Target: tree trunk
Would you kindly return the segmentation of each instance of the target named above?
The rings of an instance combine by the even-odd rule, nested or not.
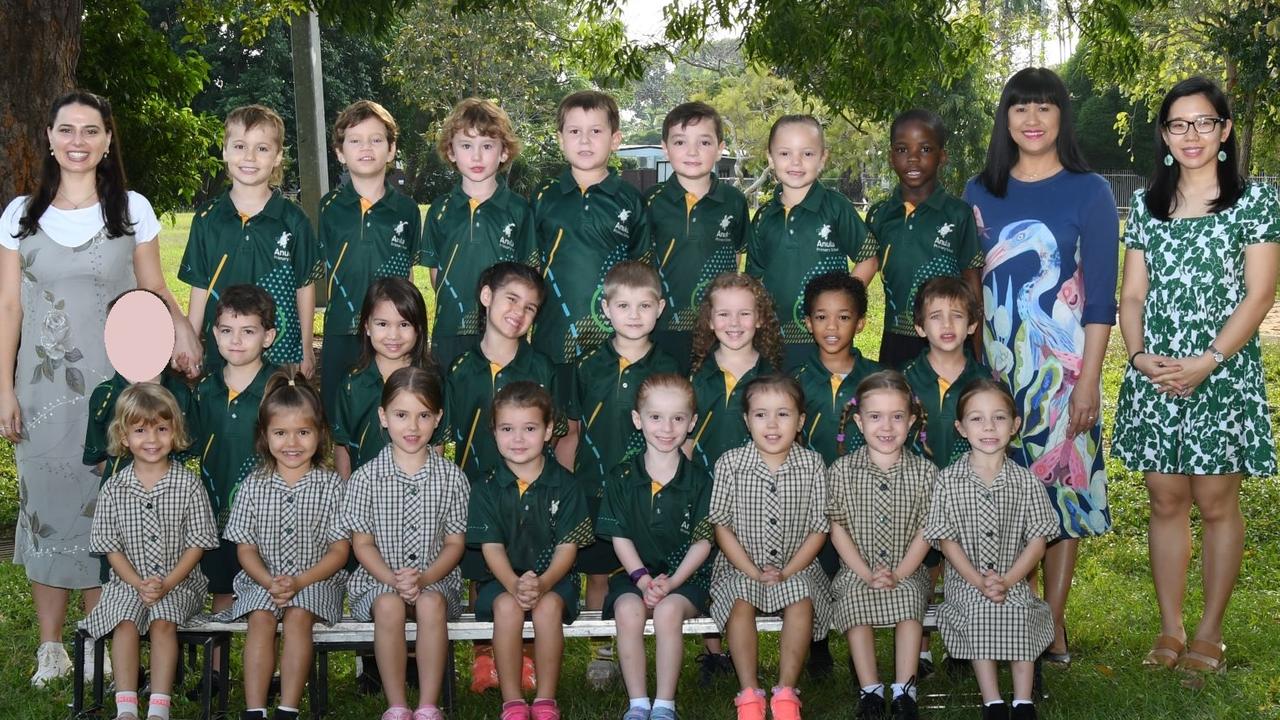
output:
[[[0,169],[0,203],[19,195],[32,192],[38,179],[41,162],[47,146],[44,136],[48,110],[55,99],[75,86],[75,72],[80,52],[83,0],[0,0],[0,54],[4,59],[4,71],[0,73]]]

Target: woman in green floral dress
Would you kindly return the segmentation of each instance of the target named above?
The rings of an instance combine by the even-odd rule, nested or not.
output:
[[[1147,190],[1135,193],[1124,239],[1126,250],[1119,320],[1130,361],[1119,397],[1112,454],[1132,469],[1143,472],[1150,499],[1149,553],[1161,619],[1160,633],[1143,663],[1199,673],[1223,669],[1222,619],[1239,572],[1245,533],[1238,500],[1242,477],[1274,475],[1276,460],[1256,330],[1273,304],[1280,258],[1280,204],[1274,187],[1244,182],[1239,175],[1229,104],[1220,89],[1209,80],[1195,77],[1177,84],[1164,99],[1158,119],[1158,165]],[[1191,550],[1189,514],[1192,502],[1199,508],[1203,527],[1203,614],[1190,643],[1182,623],[1182,605]]]

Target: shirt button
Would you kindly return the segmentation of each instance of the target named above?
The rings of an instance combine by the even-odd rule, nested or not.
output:
[[[770,555],[776,557],[779,553],[779,551],[775,549],[771,550],[770,551]]]
[[[772,517],[769,520],[770,525],[777,525],[777,519]]]
[[[406,557],[411,561],[416,561],[417,557],[417,553],[411,553]]]
[[[628,388],[628,383],[624,383],[626,382],[622,383],[621,387],[625,389],[626,388]]]
[[[418,530],[418,526],[410,526],[409,531],[411,532],[415,532],[415,534]]]
[[[989,538],[993,537],[994,533],[994,532],[989,530],[984,534]]]
[[[661,514],[661,508],[656,508],[655,510],[656,514]]]
[[[236,419],[238,414],[232,413],[231,416],[232,419]]]
[[[288,535],[292,533],[294,529],[290,528],[286,528],[283,530],[284,534]]]
[[[413,496],[417,496],[418,490],[415,488],[411,489],[410,488],[409,494]]]
[[[879,487],[879,489],[883,491],[888,491],[889,487],[887,483],[881,483]]]
[[[149,501],[147,502],[146,502],[144,507],[147,509],[152,509],[153,507],[153,503]]]
[[[288,496],[290,497],[286,497],[285,502],[290,504],[293,503],[294,499],[292,496]]]
[[[154,534],[149,534],[148,536],[148,540],[151,541],[155,541],[156,539],[156,535]]]

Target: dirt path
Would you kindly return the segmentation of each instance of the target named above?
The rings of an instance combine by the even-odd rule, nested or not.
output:
[[[1259,332],[1262,337],[1269,340],[1275,340],[1280,339],[1280,303],[1277,303],[1270,311],[1260,326]]]

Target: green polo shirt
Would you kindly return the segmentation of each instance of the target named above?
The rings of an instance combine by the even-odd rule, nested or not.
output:
[[[225,527],[235,495],[241,483],[261,461],[254,448],[258,413],[268,379],[279,367],[265,363],[252,382],[232,399],[221,371],[209,373],[200,382],[195,389],[192,429],[193,450],[200,462],[201,478],[208,492],[219,530]]]
[[[382,376],[375,362],[362,369],[354,368],[347,373],[337,397],[332,423],[333,443],[346,447],[351,459],[351,467],[353,471],[377,456],[389,441],[386,431],[382,426],[378,415],[384,383]]]
[[[644,259],[650,251],[649,232],[641,194],[611,169],[604,181],[585,189],[580,188],[567,168],[558,178],[545,182],[534,194],[531,202],[544,277],[547,283],[548,294],[532,332],[532,344],[558,364],[575,363],[588,351],[605,341],[613,331],[600,308],[604,276],[613,265],[627,258]]]
[[[746,198],[741,191],[713,176],[710,191],[699,199],[687,193],[674,173],[668,180],[651,188],[646,195],[646,214],[653,241],[654,263],[661,277],[666,308],[658,321],[657,330],[691,331],[706,287],[717,275],[738,270],[738,254],[745,252],[751,232],[751,221]]]
[[[540,575],[548,569],[557,546],[570,543],[581,547],[592,544],[595,539],[585,496],[573,476],[548,456],[541,474],[521,493],[515,476],[503,461],[488,471],[480,481],[473,484],[469,501],[466,543],[477,550],[485,543],[502,543],[513,569],[518,576],[531,570]],[[485,581],[493,577],[486,568],[486,578],[476,578]]]
[[[531,381],[540,384],[555,398],[553,363],[544,355],[521,341],[515,356],[509,364],[495,371],[479,346],[462,354],[450,368],[445,386],[445,412],[442,420],[443,436],[456,442],[455,461],[473,483],[479,481],[488,470],[502,464],[492,428],[492,400],[497,391],[509,383],[517,381]],[[562,419],[557,418],[557,434],[564,434]]]
[[[778,186],[771,198],[755,215],[752,236],[748,242],[746,272],[760,279],[773,298],[778,312],[784,343],[789,344],[811,343],[812,339],[803,322],[802,302],[804,289],[809,280],[818,275],[837,270],[848,270],[849,264],[872,258],[872,249],[867,240],[867,229],[852,203],[838,192],[814,183],[803,200],[788,210],[782,203],[782,187]]]
[[[595,529],[597,536],[606,542],[617,536],[633,541],[643,564],[655,578],[659,574],[673,574],[682,562],[691,545],[702,540],[714,541],[714,527],[707,521],[712,485],[711,476],[696,463],[680,458],[680,464],[675,476],[657,491],[644,465],[642,453],[613,468],[606,479],[604,498]],[[708,561],[696,573],[709,579],[712,564]]]
[[[242,220],[228,192],[214,198],[198,209],[192,221],[188,242],[178,272],[178,278],[193,287],[207,290],[209,295],[203,318],[204,366],[209,371],[219,370],[224,364],[218,352],[213,330],[218,299],[227,287],[240,284],[255,284],[266,290],[276,303],[276,340],[264,353],[267,363],[300,363],[302,359],[301,336],[296,297],[296,290],[324,278],[324,263],[322,249],[309,221],[299,206],[275,192],[261,211],[246,221]]]
[[[416,203],[388,182],[382,197],[366,210],[362,211],[361,196],[348,181],[326,194],[320,204],[319,237],[325,256],[325,281],[328,301],[324,317],[324,336],[359,334],[359,314],[368,287],[375,278],[393,276],[410,277],[412,267],[418,260],[420,232],[420,214]]]
[[[104,464],[101,480],[103,484],[121,470],[131,465],[133,455],[111,456],[108,450],[108,429],[114,417],[116,403],[120,395],[131,383],[117,372],[110,378],[97,385],[91,394],[82,462],[86,465]],[[169,371],[161,373],[160,385],[173,394],[186,427],[191,438],[192,395],[191,390],[181,377]],[[176,458],[182,458],[186,451],[178,451],[172,455]]]
[[[851,372],[841,379],[829,372],[821,361],[819,351],[815,346],[805,362],[793,371],[792,376],[800,383],[805,399],[805,424],[802,434],[809,448],[821,454],[828,466],[837,459],[839,426],[843,412],[855,393],[857,387],[868,375],[885,369],[880,364],[863,357],[856,347],[852,349],[854,363]],[[851,417],[845,427],[845,452],[849,453],[864,445],[863,436]]]
[[[727,450],[745,445],[751,440],[744,417],[743,395],[742,390],[746,383],[759,375],[772,372],[772,368],[763,356],[759,357],[756,366],[749,370],[729,387],[728,379],[716,362],[714,353],[709,353],[701,368],[691,378],[695,393],[698,419],[692,435],[694,442],[692,459],[708,472],[712,472],[716,461]]]
[[[913,310],[916,290],[928,279],[943,276],[959,277],[964,269],[982,269],[984,256],[978,242],[976,224],[971,206],[948,193],[938,184],[928,199],[907,215],[900,187],[895,188],[891,196],[873,205],[866,216],[871,235],[870,246],[878,258],[885,296],[885,326],[890,332],[915,337]]]
[[[658,373],[679,373],[679,362],[654,344],[644,358],[629,364],[618,354],[610,339],[592,351],[576,365],[573,390],[566,413],[570,419],[581,420],[580,437],[573,472],[590,496],[599,497],[603,491],[603,482],[609,470],[629,456],[644,449],[643,435],[634,427],[631,416],[639,386],[649,376]]]
[[[954,383],[947,385],[939,382],[939,377],[928,360],[926,350],[906,367],[904,373],[913,391],[920,401],[926,413],[926,421],[923,438],[918,439],[917,445],[923,445],[924,455],[941,468],[945,468],[970,449],[969,443],[955,430],[957,402],[965,386],[973,380],[991,376],[990,371],[982,367],[967,352],[965,367]]]
[[[478,302],[478,281],[483,270],[500,261],[515,261],[537,266],[540,261],[532,214],[527,202],[509,189],[505,181],[499,179],[497,191],[489,199],[474,205],[459,183],[447,194],[435,199],[429,209],[423,231],[422,266],[439,269],[435,284],[437,311],[433,333],[437,337],[473,335],[482,333],[482,315]]]

